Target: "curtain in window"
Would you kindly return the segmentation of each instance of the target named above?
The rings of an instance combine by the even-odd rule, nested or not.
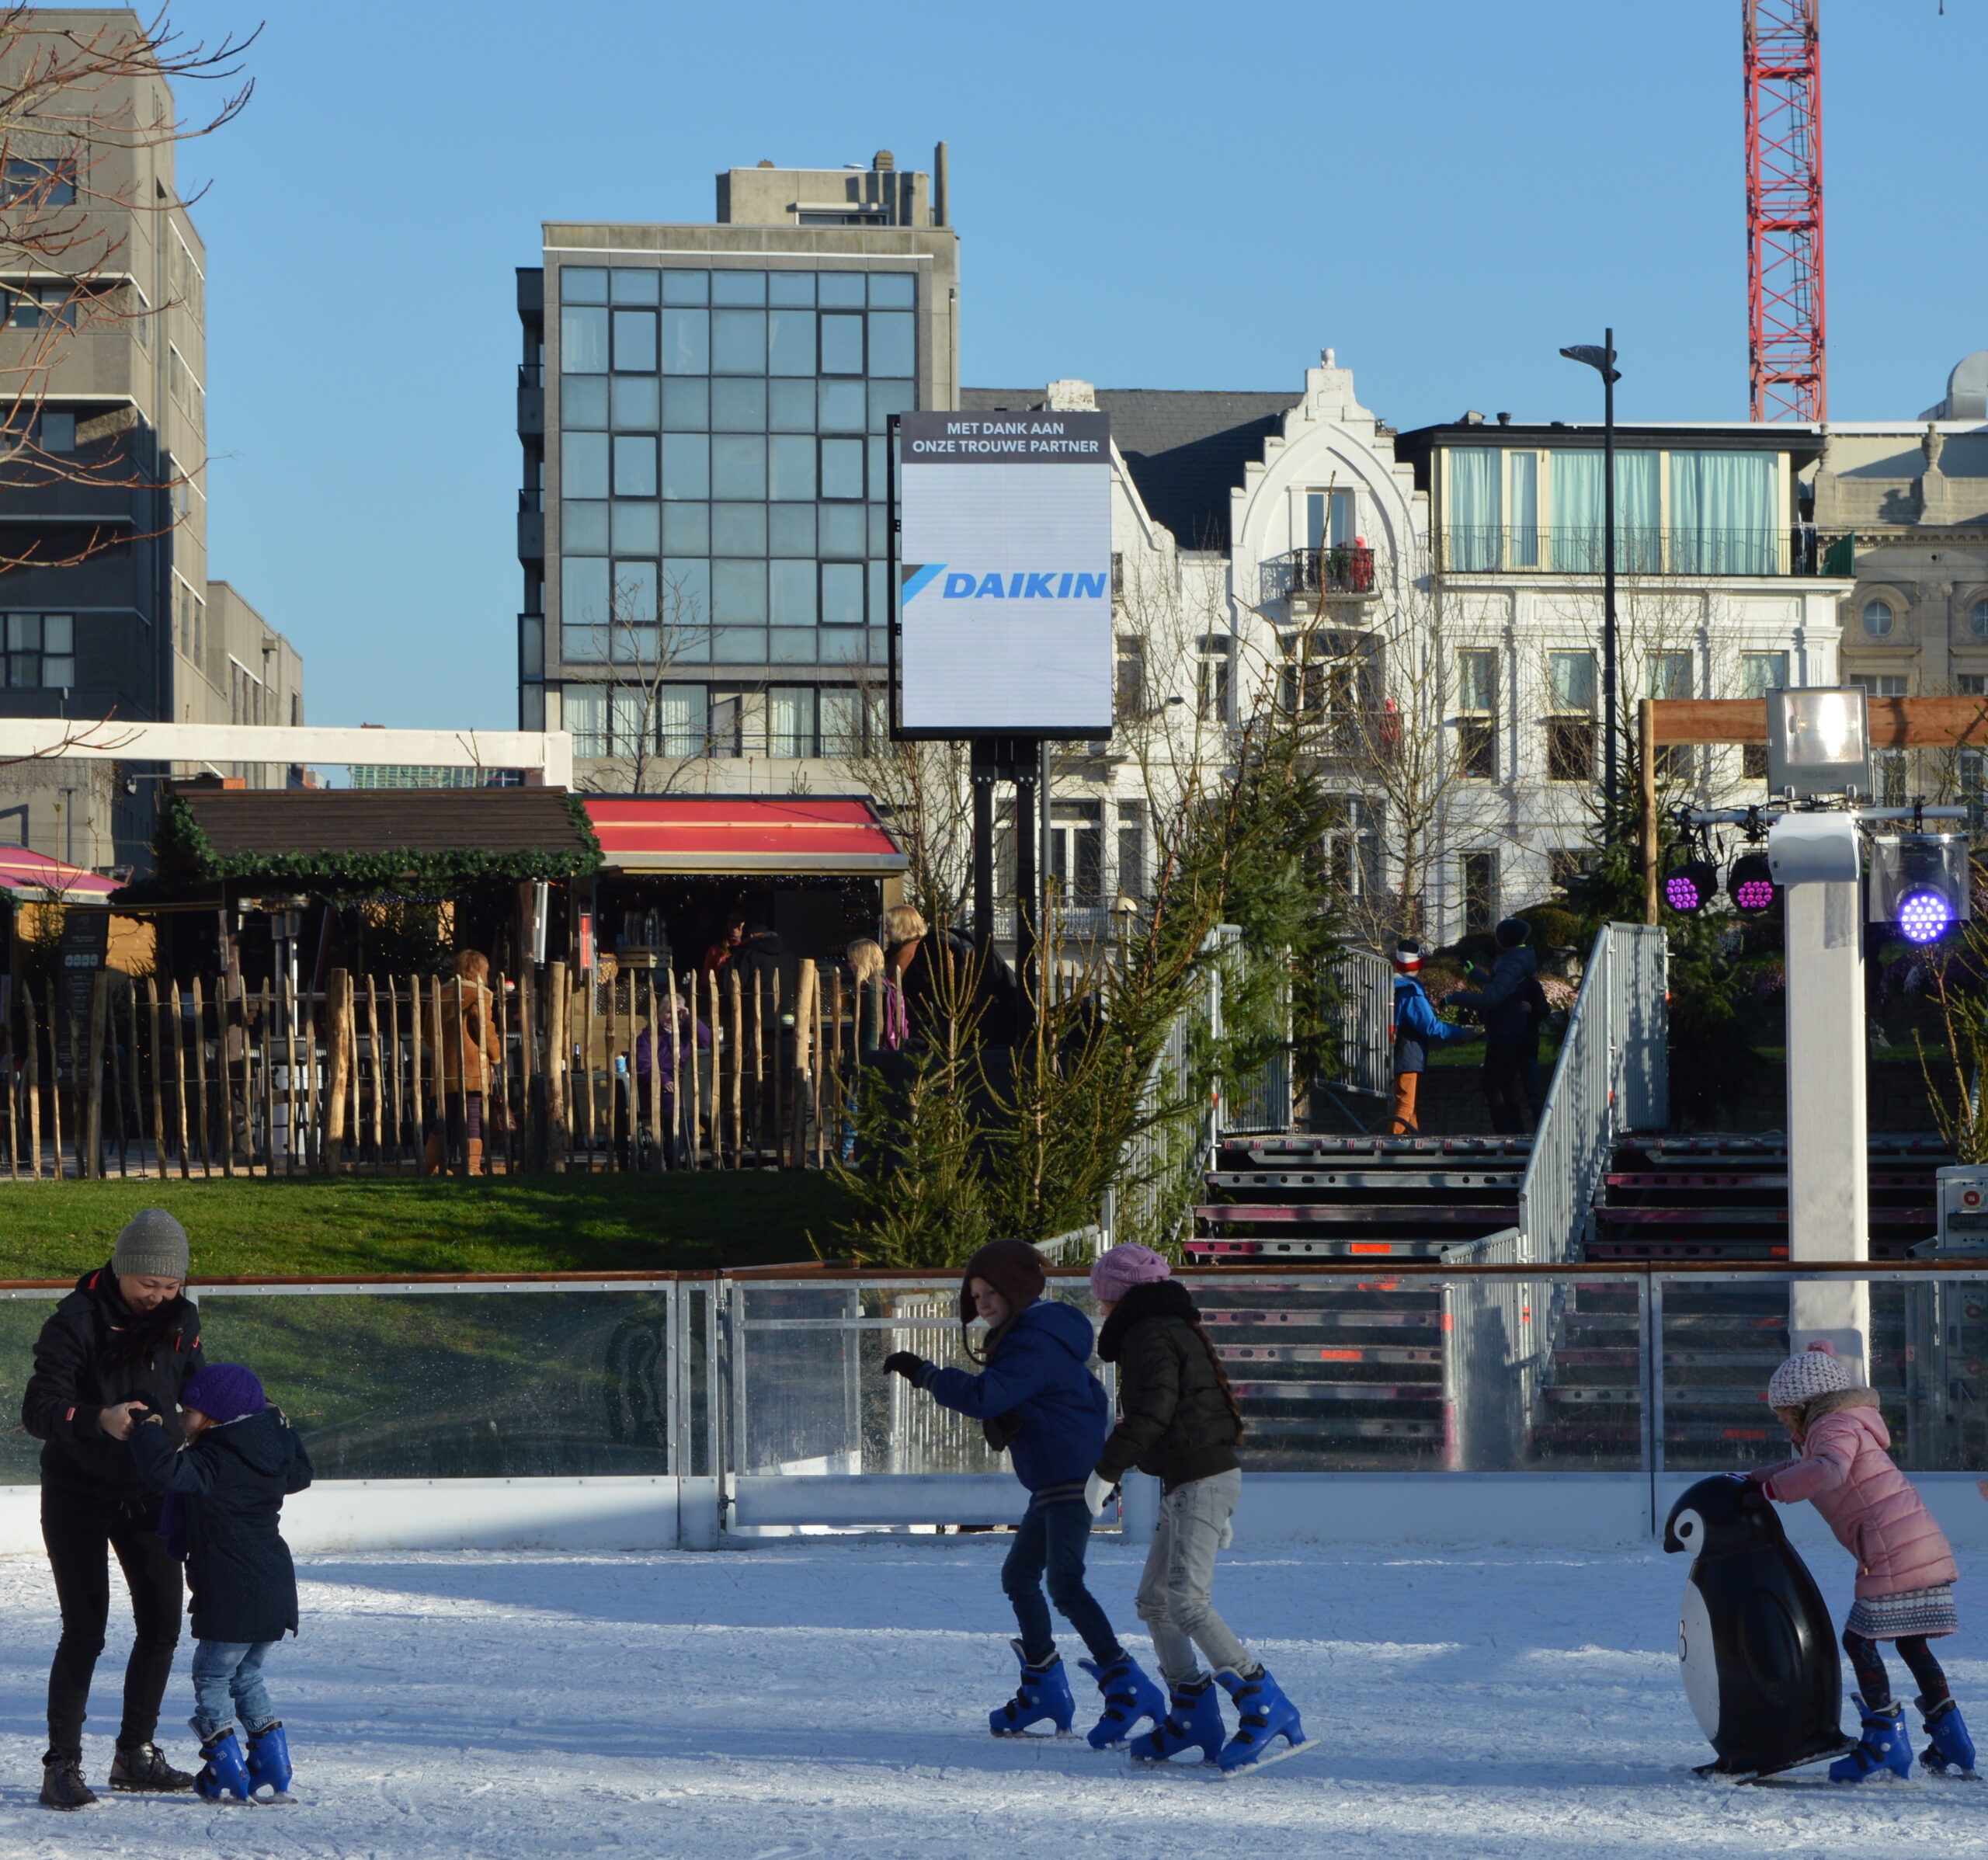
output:
[[[568,685],[563,689],[562,718],[565,728],[573,735],[575,756],[586,757],[600,756],[608,753],[605,724],[603,694],[600,686]]]
[[[1550,481],[1552,503],[1552,568],[1559,572],[1599,572],[1602,568],[1603,456],[1599,450],[1555,450],[1550,455]]]
[[[1455,448],[1448,452],[1448,488],[1450,503],[1448,523],[1447,553],[1450,567],[1460,570],[1497,568],[1502,563],[1501,453],[1490,448]]]
[[[1514,568],[1539,565],[1538,509],[1538,456],[1532,452],[1514,452],[1509,454],[1510,482],[1511,528],[1510,540],[1510,560]]]
[[[1605,565],[1603,539],[1604,454],[1600,449],[1557,450],[1551,454],[1553,509],[1553,568],[1559,572],[1601,573]],[[1652,451],[1618,450],[1614,457],[1617,567],[1622,573],[1656,572],[1661,565],[1660,454]]]
[[[815,753],[815,690],[812,687],[774,687],[770,688],[767,696],[770,739],[768,754],[777,759],[797,759],[812,756]]]
[[[1682,573],[1768,574],[1778,568],[1779,540],[1776,516],[1777,458],[1773,454],[1680,451],[1670,455],[1673,567]]]
[[[655,711],[658,746],[662,754],[676,756],[690,756],[703,754],[706,731],[706,687],[700,685],[662,684],[657,690]]]

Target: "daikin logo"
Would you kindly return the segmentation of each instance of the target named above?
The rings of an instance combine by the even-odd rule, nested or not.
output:
[[[963,572],[947,572],[947,564],[905,565],[903,572],[903,599],[908,603],[944,575],[942,597],[947,600],[1106,599],[1108,596],[1109,574],[1071,572],[991,572],[978,575]]]

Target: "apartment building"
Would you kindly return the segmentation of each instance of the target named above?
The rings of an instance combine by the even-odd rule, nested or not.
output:
[[[600,788],[786,789],[843,779],[824,763],[862,742],[869,694],[885,680],[889,618],[888,421],[895,412],[958,405],[958,239],[947,218],[944,145],[930,174],[898,169],[889,152],[846,169],[737,169],[716,176],[716,217],[711,224],[545,224],[540,265],[517,273],[523,346],[517,398],[524,475],[517,526],[524,595],[517,626],[520,726],[572,731],[579,782]]]
[[[7,657],[0,716],[175,721],[301,721],[302,664],[294,648],[224,582],[210,581],[207,547],[206,249],[176,188],[173,89],[165,77],[140,69],[134,75],[94,78],[49,96],[9,132],[0,189],[0,378],[15,417],[0,440],[0,624]],[[141,862],[152,831],[160,766],[66,760],[0,768],[0,836],[85,867],[110,868]],[[55,54],[71,66],[95,47],[144,43],[145,23],[130,9],[30,11],[3,49],[12,67]],[[259,784],[286,783],[293,772],[276,767],[228,770]]]

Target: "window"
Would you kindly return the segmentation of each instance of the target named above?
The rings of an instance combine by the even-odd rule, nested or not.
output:
[[[1550,653],[1548,666],[1550,707],[1555,714],[1592,713],[1595,706],[1596,677],[1594,655],[1590,651],[1562,651]]]
[[[768,753],[773,758],[789,760],[812,757],[818,753],[816,738],[816,692],[812,687],[770,687],[766,695],[768,722]]]
[[[570,374],[601,374],[608,371],[609,311],[604,307],[566,305],[561,311],[561,371]]]
[[[613,365],[617,373],[654,374],[657,367],[657,315],[654,311],[615,309],[612,316]]]
[[[864,569],[861,563],[822,562],[820,565],[820,617],[822,624],[860,626],[865,618]]]
[[[1228,720],[1232,678],[1229,643],[1226,635],[1204,635],[1200,639],[1197,673],[1197,713],[1202,721],[1220,723]]]
[[[1120,722],[1135,721],[1143,717],[1146,711],[1145,644],[1138,636],[1118,636],[1115,645],[1114,719]]]
[[[9,158],[5,163],[4,178],[0,179],[0,205],[44,207],[73,204],[76,199],[76,163],[72,157],[47,157],[39,158]]]
[[[1988,597],[1975,601],[1969,611],[1969,626],[1971,632],[1976,637],[1988,638]]]
[[[863,753],[866,741],[867,708],[863,692],[852,687],[826,687],[819,690],[818,701],[822,754],[830,756],[853,756]]]
[[[1908,678],[1901,673],[1881,675],[1853,675],[1846,680],[1848,684],[1864,690],[1870,697],[1884,698],[1903,698],[1908,695]]]
[[[1593,716],[1595,701],[1595,659],[1591,651],[1562,651],[1548,654],[1549,716],[1546,721],[1548,780],[1559,782],[1592,782],[1594,774],[1597,732]]]
[[[820,317],[820,371],[822,375],[859,376],[864,373],[864,318],[861,315],[825,314]]]
[[[1306,497],[1306,544],[1310,550],[1350,547],[1356,534],[1355,493],[1351,488],[1308,492]]]
[[[1889,603],[1879,599],[1866,602],[1862,611],[1862,621],[1865,632],[1872,638],[1883,638],[1892,634],[1896,617]]]
[[[43,411],[40,419],[40,444],[42,450],[49,454],[71,454],[75,450],[77,422],[75,413]]]
[[[1463,933],[1467,935],[1490,931],[1498,920],[1498,862],[1496,853],[1487,851],[1463,854],[1460,862],[1464,923]]]
[[[1053,801],[1049,836],[1051,859],[1049,876],[1056,881],[1062,904],[1079,909],[1095,909],[1102,903],[1103,867],[1102,803],[1079,801]]]
[[[1538,566],[1540,561],[1538,454],[1531,452],[1512,452],[1507,455],[1510,480],[1510,529],[1507,539],[1509,565],[1514,568]]]
[[[914,375],[916,349],[914,318],[909,312],[871,311],[868,318],[868,371],[872,377],[903,378]]]
[[[1988,675],[1976,673],[1964,673],[1958,675],[1956,680],[1956,691],[1959,695],[1979,697],[1988,696]]]
[[[1495,650],[1471,648],[1457,654],[1458,753],[1462,774],[1471,780],[1496,780],[1497,707],[1497,654]]]
[[[1687,700],[1692,694],[1692,658],[1689,652],[1657,652],[1648,655],[1645,662],[1648,695],[1654,700]],[[1657,746],[1654,764],[1660,779],[1690,780],[1694,770],[1694,751],[1689,745],[1667,744]]]
[[[74,329],[79,323],[81,287],[66,283],[0,287],[0,322],[14,329],[27,329],[57,326]]]
[[[1756,652],[1741,654],[1741,696],[1753,701],[1761,701],[1768,691],[1788,687],[1788,655],[1782,652]],[[1742,777],[1750,781],[1764,781],[1767,770],[1766,745],[1763,742],[1746,744],[1743,749]]]
[[[1122,801],[1117,805],[1117,888],[1119,895],[1137,900],[1147,896],[1145,816],[1143,805],[1135,801]]]
[[[6,662],[6,683],[9,688],[68,688],[76,683],[74,618],[69,614],[9,614],[4,616]]]

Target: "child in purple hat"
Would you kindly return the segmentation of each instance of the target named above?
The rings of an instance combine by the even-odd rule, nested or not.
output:
[[[130,1436],[141,1483],[166,1495],[159,1533],[187,1565],[196,1645],[192,1667],[196,1707],[190,1726],[200,1737],[205,1765],[194,1785],[208,1799],[287,1801],[291,1769],[283,1727],[276,1716],[261,1671],[269,1649],[299,1624],[294,1567],[279,1527],[283,1497],[311,1484],[313,1470],[301,1439],[250,1370],[236,1364],[208,1363],[186,1382],[180,1395],[186,1445],[176,1450],[160,1414],[153,1412]],[[235,1733],[238,1716],[248,1739],[245,1759]]]

